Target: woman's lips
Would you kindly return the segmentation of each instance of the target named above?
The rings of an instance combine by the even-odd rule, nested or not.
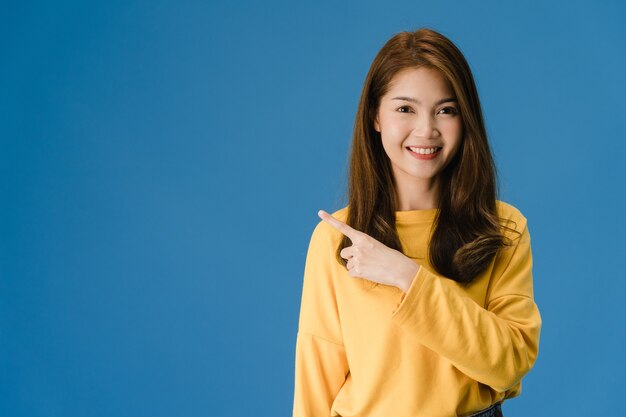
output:
[[[411,155],[417,159],[424,160],[429,160],[433,159],[438,156],[442,148],[439,147],[434,153],[428,154],[421,154],[413,152],[409,147],[405,148],[408,150]]]

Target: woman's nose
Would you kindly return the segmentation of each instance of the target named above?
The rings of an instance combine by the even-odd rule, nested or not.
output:
[[[413,132],[414,135],[418,137],[423,137],[428,139],[436,135],[436,128],[434,118],[429,115],[420,115],[416,120]]]

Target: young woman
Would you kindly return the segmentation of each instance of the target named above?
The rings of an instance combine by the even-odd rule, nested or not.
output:
[[[542,319],[533,297],[531,246],[526,218],[513,206],[496,199],[496,176],[475,84],[469,66],[459,49],[445,36],[426,28],[411,32],[400,32],[389,40],[376,56],[367,75],[357,113],[352,145],[347,206],[331,214],[319,210],[321,220],[312,233],[305,265],[295,364],[294,417],[354,416],[365,417],[413,417],[502,416],[500,403],[521,393],[521,380],[536,363]]]

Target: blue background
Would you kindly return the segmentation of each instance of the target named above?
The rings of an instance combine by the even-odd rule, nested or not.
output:
[[[500,175],[500,198],[518,207],[529,220],[534,256],[535,296],[543,317],[540,353],[534,369],[525,377],[522,396],[504,403],[505,416],[600,415],[624,408],[619,395],[626,387],[624,309],[626,256],[624,180],[626,176],[624,7],[615,2],[552,1],[522,5],[499,2],[237,2],[112,1],[100,3],[75,2],[3,3],[0,28],[0,187],[0,414],[4,416],[210,416],[290,415],[293,398],[294,351],[306,248],[320,208],[331,212],[343,206],[350,135],[363,82],[374,55],[395,32],[427,26],[448,35],[465,54],[474,73]]]

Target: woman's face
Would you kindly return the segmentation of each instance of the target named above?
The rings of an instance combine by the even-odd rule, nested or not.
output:
[[[460,146],[463,133],[463,125],[456,97],[447,81],[439,71],[424,67],[400,70],[392,79],[388,92],[382,97],[374,125],[375,130],[381,133],[382,144],[391,163],[396,183],[402,188],[411,188],[415,185],[428,188],[435,184],[438,176],[452,159]]]

